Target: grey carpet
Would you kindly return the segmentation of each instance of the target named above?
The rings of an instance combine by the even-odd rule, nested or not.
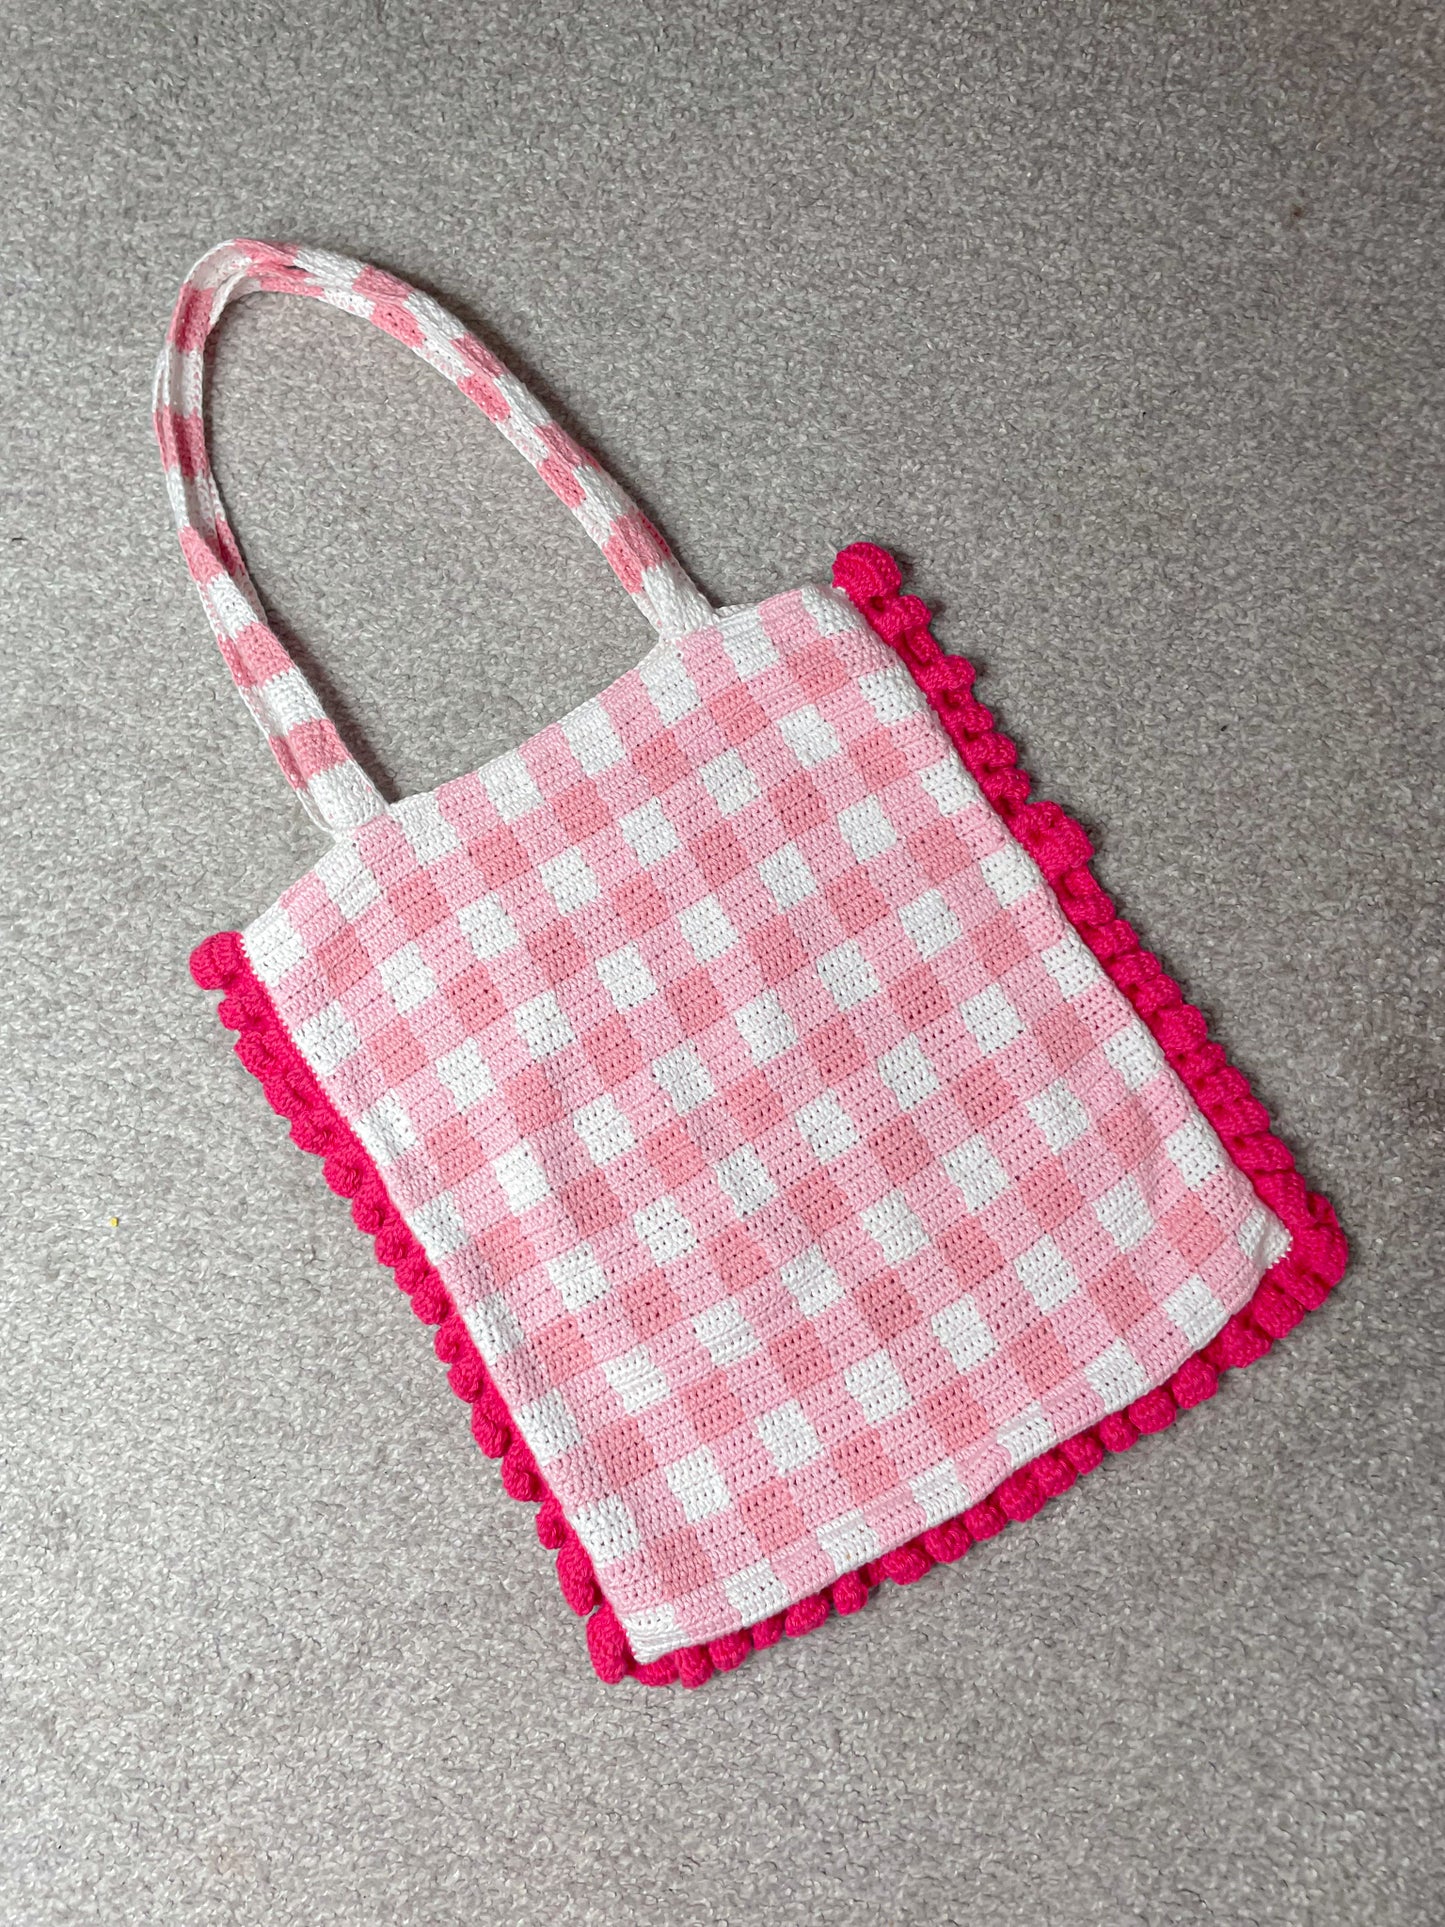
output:
[[[377,1923],[963,1923],[973,1927],[1422,1927],[1440,1919],[1441,1287],[1438,1015],[1440,772],[1438,297],[1439,11],[1359,0],[1180,6],[634,6],[11,5],[0,117],[3,250],[4,1136],[0,1917],[7,1923]],[[600,1687],[525,1516],[503,1497],[407,1308],[236,1062],[184,966],[192,942],[259,910],[319,849],[236,703],[177,558],[147,420],[150,368],[179,276],[211,241],[245,232],[308,240],[390,264],[475,318],[645,500],[716,601],[741,602],[826,572],[835,547],[864,535],[901,550],[1043,786],[1101,833],[1103,879],[1206,1010],[1349,1228],[1356,1259],[1337,1297],[1223,1396],[986,1550],[691,1695]],[[309,304],[267,301],[227,322],[217,356],[217,455],[258,581],[395,793],[429,786],[519,739],[634,661],[646,632],[570,520],[475,413],[394,343]]]

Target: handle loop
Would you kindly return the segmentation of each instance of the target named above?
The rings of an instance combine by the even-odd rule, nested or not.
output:
[[[206,451],[204,357],[206,342],[228,303],[257,291],[308,296],[370,321],[419,354],[479,406],[581,522],[632,598],[664,638],[710,623],[714,612],[647,519],[613,479],[552,418],[525,386],[482,344],[431,298],[375,267],[319,251],[240,239],[222,244],[201,258],[182,285],[156,375],[153,418],[182,549],[232,677],[284,773],[312,819],[335,833],[347,832],[386,808],[385,800],[343,743],[312,687],[269,625],[228,522]]]

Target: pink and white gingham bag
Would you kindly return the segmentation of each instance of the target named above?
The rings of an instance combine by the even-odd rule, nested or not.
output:
[[[1306,1191],[1245,1082],[1092,878],[1088,839],[1055,805],[1037,802],[959,658],[942,654],[890,556],[866,543],[838,555],[832,583],[715,611],[637,508],[484,346],[427,297],[372,267],[307,250],[236,241],[209,252],[184,283],[157,378],[156,423],[184,553],[235,682],[307,811],[332,839],[318,863],[243,931],[207,938],[191,960],[251,1070],[410,1295],[512,1496],[530,1502],[602,1678],[697,1684],[759,1647],[858,1609],[883,1578],[909,1584],[1215,1391],[1220,1369],[1249,1363],[1322,1299],[1343,1269],[1344,1245],[1328,1202]],[[430,792],[387,804],[268,625],[226,520],[205,450],[204,344],[229,300],[258,290],[311,296],[371,321],[428,360],[491,418],[590,534],[659,637],[635,669],[520,747]]]

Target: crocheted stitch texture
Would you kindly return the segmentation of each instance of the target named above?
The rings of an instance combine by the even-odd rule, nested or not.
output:
[[[839,555],[833,580],[916,678],[984,796],[1042,872],[1070,923],[1139,1015],[1254,1191],[1291,1235],[1290,1248],[1213,1338],[1159,1385],[1007,1474],[989,1496],[746,1627],[639,1662],[616,1613],[601,1593],[590,1554],[567,1520],[482,1360],[461,1312],[397,1208],[371,1153],[338,1112],[293,1041],[234,933],[208,939],[192,958],[198,983],[225,990],[221,1019],[240,1033],[236,1048],[304,1148],[324,1157],[327,1182],[352,1201],[353,1214],[435,1335],[455,1390],[471,1404],[473,1431],[484,1450],[501,1459],[504,1485],[515,1498],[538,1503],[538,1537],[555,1552],[564,1596],[588,1621],[588,1645],[601,1678],[696,1684],[741,1662],[749,1650],[818,1626],[832,1611],[855,1612],[884,1578],[907,1584],[1038,1508],[1083,1473],[1214,1392],[1220,1370],[1247,1365],[1321,1300],[1344,1269],[1344,1244],[1329,1204],[1306,1190],[1243,1078],[1207,1038],[1204,1022],[1120,918],[1087,868],[1092,851],[1084,832],[1054,805],[1032,801],[1013,748],[973,696],[971,665],[940,652],[921,602],[901,594],[898,566],[882,550],[860,543]]]

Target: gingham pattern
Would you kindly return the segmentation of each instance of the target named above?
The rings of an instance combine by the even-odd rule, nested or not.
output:
[[[212,249],[193,267],[180,292],[156,376],[153,413],[185,558],[236,684],[286,776],[314,820],[337,831],[353,828],[384,810],[384,800],[344,745],[313,689],[270,627],[235,542],[208,461],[204,423],[204,352],[208,337],[229,301],[259,290],[308,296],[369,320],[413,349],[480,407],[581,521],[639,607],[663,635],[678,635],[711,618],[711,609],[633,502],[488,349],[429,297],[371,266],[323,252],[236,240]]]
[[[246,241],[213,250],[187,279],[157,379],[156,422],[185,553],[232,673],[289,779],[337,840],[318,865],[243,934],[248,958],[330,1101],[355,1129],[441,1276],[642,1661],[753,1624],[979,1501],[1015,1468],[1163,1382],[1222,1326],[1288,1245],[1119,991],[1103,976],[1040,874],[984,799],[910,675],[842,596],[807,588],[747,610],[712,611],[635,508],[491,355],[425,296],[357,262]],[[265,621],[206,465],[202,348],[226,301],[253,288],[307,294],[369,319],[406,342],[479,403],[583,522],[663,639],[633,672],[516,751],[430,794],[386,807]]]
[[[329,1098],[357,1131],[452,1295],[642,1661],[752,1623],[977,1502],[1016,1467],[1164,1381],[1240,1307],[1289,1243],[981,793],[906,670],[841,596],[808,588],[718,618],[651,653],[602,695],[485,769],[371,816],[243,934],[248,957]]]

